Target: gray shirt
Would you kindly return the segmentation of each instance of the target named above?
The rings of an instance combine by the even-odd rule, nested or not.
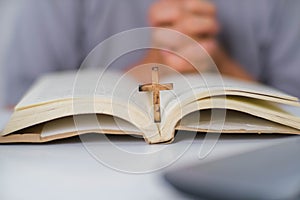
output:
[[[97,44],[114,34],[134,28],[148,26],[147,19],[148,9],[153,0],[28,0],[20,2],[20,10],[14,24],[9,46],[6,50],[4,63],[6,78],[6,104],[15,104],[38,76],[48,72],[78,68],[85,57]],[[300,97],[300,81],[298,77],[300,73],[300,0],[211,0],[217,5],[218,17],[222,27],[219,38],[221,43],[232,57],[237,61],[251,74],[258,80]],[[125,67],[137,60],[141,55],[134,55],[122,62]]]

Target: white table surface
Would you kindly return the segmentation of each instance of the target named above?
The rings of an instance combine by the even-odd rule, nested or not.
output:
[[[0,200],[70,199],[74,200],[81,199],[181,199],[186,197],[176,191],[165,182],[162,175],[164,171],[184,165],[197,162],[205,162],[269,145],[291,138],[286,136],[274,135],[222,135],[210,153],[205,158],[199,159],[200,148],[204,140],[204,135],[200,134],[195,138],[181,138],[181,133],[174,143],[167,145],[148,145],[141,139],[134,138],[130,136],[117,136],[109,137],[109,141],[103,137],[95,141],[85,138],[75,138],[44,144],[28,144],[0,145]],[[0,111],[0,129],[9,115],[4,111]],[[206,143],[205,147],[209,147],[210,143]]]

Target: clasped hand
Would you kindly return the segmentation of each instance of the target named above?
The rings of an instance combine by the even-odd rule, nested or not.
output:
[[[193,72],[196,70],[192,63],[202,67],[202,70],[209,66],[204,63],[207,61],[209,54],[212,58],[217,51],[218,45],[216,38],[219,30],[219,26],[216,17],[216,7],[211,3],[204,0],[161,0],[154,3],[149,10],[149,17],[150,25],[154,27],[161,27],[174,30],[179,32],[169,31],[166,29],[158,29],[153,32],[153,42],[157,44],[165,50],[152,50],[151,55],[152,59],[154,57],[161,62],[161,63],[171,67],[181,73]],[[171,53],[175,51],[178,55]],[[192,39],[187,39],[186,35]],[[202,52],[198,53],[200,48]],[[184,33],[186,36],[182,36]]]

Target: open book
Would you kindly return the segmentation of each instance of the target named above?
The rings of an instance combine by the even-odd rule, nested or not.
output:
[[[154,123],[153,116],[152,92],[139,92],[138,87],[140,83],[131,77],[114,72],[81,71],[80,73],[68,72],[50,74],[39,79],[28,92],[15,108],[11,118],[5,128],[1,132],[0,143],[30,142],[35,143],[45,142],[87,133],[120,134],[127,134],[140,135],[149,143],[172,142],[175,132],[181,130],[198,132],[245,133],[273,133],[300,134],[300,118],[293,115],[281,108],[281,105],[300,106],[297,98],[259,84],[241,81],[225,77],[221,77],[216,74],[172,75],[161,79],[160,83],[173,83],[173,90],[161,91],[161,123]]]

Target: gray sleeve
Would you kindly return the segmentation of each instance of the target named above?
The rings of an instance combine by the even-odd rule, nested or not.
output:
[[[25,1],[19,1],[19,10],[12,27],[10,40],[8,42],[8,47],[5,52],[4,59],[4,72],[6,76],[5,93],[5,103],[11,105],[15,104],[38,76],[47,72],[64,69],[70,69],[78,66],[81,57],[78,45],[80,45],[78,34],[80,34],[80,1],[68,0],[27,0]]]
[[[20,1],[20,10],[13,26],[13,33],[8,47],[4,65],[7,78],[6,85],[6,103],[11,104],[16,104],[24,93],[37,77],[47,72],[78,68],[85,57],[96,45],[112,35],[123,31],[147,25],[147,14],[149,5],[154,1],[152,0],[50,0],[28,0]],[[113,66],[120,68],[128,65],[136,60],[143,54],[135,53],[119,60]]]
[[[148,26],[147,20],[148,10],[154,0],[88,0],[84,0],[84,36],[83,49],[84,55],[88,55],[91,50],[99,44],[114,35],[137,28]],[[121,70],[136,63],[145,53],[141,50],[129,52],[128,54],[117,57],[113,63],[108,67]],[[130,40],[123,43],[123,41],[118,41],[118,43],[111,43],[109,48],[105,49],[104,55],[113,55],[124,45],[130,46],[126,43],[135,42]],[[140,35],[138,38],[131,38],[136,41],[140,40],[142,41],[147,40],[145,36]]]
[[[300,97],[300,41],[300,0],[253,0],[249,1],[231,0],[212,0],[217,5],[218,17],[221,24],[220,42],[228,52],[230,56],[240,63],[246,71],[262,83],[267,84],[294,95]]]
[[[267,52],[266,56],[265,77],[267,83],[296,96],[300,97],[300,19],[300,0],[286,0],[284,1],[278,1],[278,5],[274,8],[273,13],[272,20],[269,31],[270,39],[269,45],[266,50]]]

